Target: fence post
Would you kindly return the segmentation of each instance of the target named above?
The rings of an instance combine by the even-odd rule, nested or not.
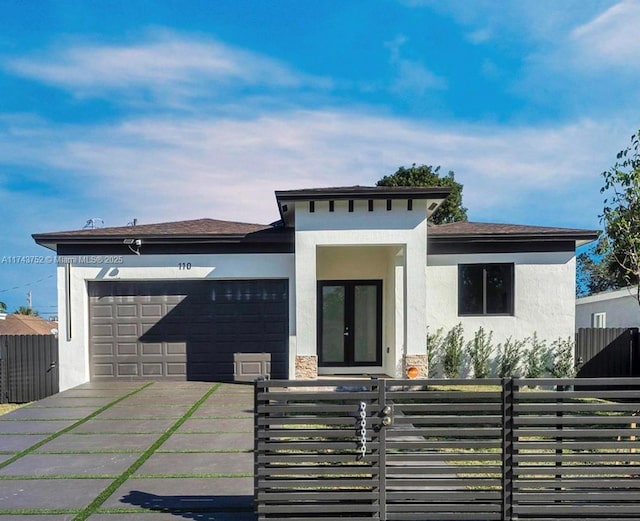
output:
[[[5,403],[8,401],[6,397],[7,392],[6,385],[5,369],[6,367],[6,337],[0,335],[0,404]]]
[[[381,424],[377,432],[378,442],[379,447],[377,460],[379,484],[378,498],[379,504],[379,517],[380,521],[387,521],[386,482],[386,430],[385,426]],[[372,384],[372,389],[377,389],[378,392],[377,401],[378,416],[386,404],[386,381],[379,379],[376,375],[371,378]],[[376,432],[375,426],[372,424],[372,433]],[[372,422],[374,418],[373,412],[371,416]],[[376,459],[373,459],[372,465],[375,464]]]
[[[514,425],[513,416],[514,412],[513,408],[514,402],[514,378],[502,378],[502,385],[502,521],[511,521],[513,518],[513,482],[514,476],[513,471],[514,463],[513,459],[514,449],[513,443]]]
[[[257,520],[259,518],[258,505],[259,483],[259,458],[260,454],[259,449],[259,439],[260,435],[259,416],[258,410],[259,406],[258,400],[259,388],[258,389],[259,384],[264,378],[260,375],[254,382],[254,459],[254,500],[253,504],[254,512]]]

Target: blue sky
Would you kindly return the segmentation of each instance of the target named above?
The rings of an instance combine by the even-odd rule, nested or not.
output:
[[[32,243],[31,233],[81,228],[89,218],[101,218],[107,226],[169,221],[203,217],[265,223],[277,219],[273,190],[336,185],[370,185],[402,165],[431,164],[453,171],[464,186],[464,199],[471,220],[591,228],[599,228],[601,172],[612,164],[639,126],[640,76],[640,1],[570,0],[467,1],[457,0],[195,1],[6,0],[0,7],[0,258],[52,253]],[[34,307],[46,314],[56,310],[54,267],[5,261],[0,264],[0,299],[11,309],[26,304],[26,291],[32,291]]]

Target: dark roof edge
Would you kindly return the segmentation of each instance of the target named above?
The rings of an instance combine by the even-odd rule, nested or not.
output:
[[[275,191],[277,201],[341,200],[356,199],[424,199],[436,196],[443,198],[448,196],[451,192],[451,188],[447,187],[360,187],[356,188],[330,188],[322,190],[316,189],[303,190]]]
[[[515,233],[511,232],[475,233],[446,234],[428,233],[429,240],[440,242],[461,242],[465,241],[486,242],[524,240],[541,240],[545,241],[560,240],[580,240],[591,241],[596,240],[599,236],[599,232],[590,230],[569,230],[565,232],[558,231],[552,232],[519,232]]]

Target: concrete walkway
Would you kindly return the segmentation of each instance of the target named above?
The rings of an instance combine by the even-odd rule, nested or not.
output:
[[[0,417],[0,521],[67,521],[86,519],[93,521],[154,521],[188,519],[220,521],[249,521],[254,519],[252,511],[253,481],[253,388],[248,386],[194,382],[100,382],[86,384],[45,399]]]

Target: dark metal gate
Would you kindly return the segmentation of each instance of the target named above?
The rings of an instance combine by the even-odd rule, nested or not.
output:
[[[59,388],[58,363],[58,339],[53,335],[0,335],[0,403],[24,403],[44,398],[58,392]]]
[[[640,519],[640,435],[635,416],[640,407],[640,382],[636,379],[614,380],[626,390],[610,390],[612,379],[555,380],[381,380],[256,381],[255,500],[259,520],[313,521],[378,519],[383,520],[471,520],[478,521],[525,519],[544,521],[584,519]],[[577,383],[588,383],[592,388],[587,391],[574,391]]]

